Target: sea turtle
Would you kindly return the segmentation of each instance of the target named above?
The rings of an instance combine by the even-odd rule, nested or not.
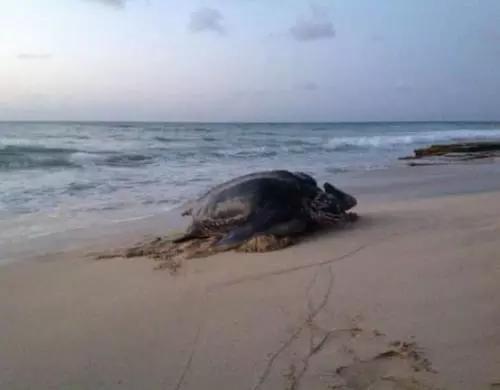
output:
[[[252,238],[267,235],[281,237],[295,235],[322,226],[349,219],[346,211],[358,204],[355,198],[339,190],[328,183],[324,183],[324,190],[318,187],[315,179],[306,173],[275,170],[254,173],[238,177],[213,188],[193,203],[182,215],[192,215],[193,221],[184,235],[174,241],[178,243],[197,238],[217,237],[218,241],[214,244],[217,250],[226,250],[236,248]]]

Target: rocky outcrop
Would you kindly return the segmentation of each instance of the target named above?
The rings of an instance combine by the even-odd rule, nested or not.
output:
[[[432,145],[430,147],[414,150],[414,156],[402,157],[401,160],[425,160],[423,161],[410,161],[408,164],[412,166],[421,165],[434,165],[474,160],[490,158],[500,158],[500,141],[490,141],[486,142],[480,142],[460,143]]]
[[[433,145],[427,148],[419,149],[415,149],[415,157],[438,156],[446,155],[452,153],[470,154],[475,153],[488,153],[495,152],[500,153],[500,142],[475,142],[471,143],[461,143],[451,144],[437,145]]]

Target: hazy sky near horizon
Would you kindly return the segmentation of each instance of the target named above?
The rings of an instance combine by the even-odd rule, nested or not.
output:
[[[281,0],[53,0],[2,0],[0,6],[0,120],[109,120],[222,121],[350,121],[405,120],[500,120],[500,0]]]

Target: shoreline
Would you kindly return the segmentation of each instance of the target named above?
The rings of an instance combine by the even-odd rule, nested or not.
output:
[[[415,200],[462,194],[500,191],[500,181],[496,182],[491,177],[500,176],[500,164],[492,162],[476,162],[467,164],[440,166],[400,167],[372,171],[333,175],[322,179],[327,180],[357,197],[361,205],[410,199]],[[44,236],[27,238],[23,235],[4,242],[0,259],[0,266],[19,261],[34,261],[38,258],[45,258],[60,253],[78,253],[84,250],[91,252],[107,250],[114,247],[121,247],[159,236],[163,236],[173,231],[183,230],[189,222],[189,218],[184,218],[180,215],[181,205],[169,210],[157,212],[154,216],[149,208],[147,216],[135,216],[119,222],[110,222],[104,219],[101,224],[90,227],[71,229],[65,232],[48,233]]]
[[[154,270],[154,262],[148,259],[116,259],[96,261],[76,251],[40,262],[24,262],[3,266],[0,273],[0,387],[12,389],[31,388],[146,388],[187,389],[210,388],[279,389],[325,389],[341,382],[360,389],[364,384],[391,378],[404,388],[427,389],[490,389],[499,381],[500,339],[498,304],[500,300],[499,236],[500,232],[500,191],[412,200],[361,203],[358,209],[362,219],[346,228],[319,235],[281,251],[259,254],[226,253],[186,262],[177,275]]]
[[[409,154],[413,149],[437,142],[447,143],[452,141],[477,142],[500,140],[500,130],[495,123],[485,123],[472,126],[459,122],[432,125],[387,123],[383,125],[370,123],[313,125],[291,124],[278,126],[264,125],[179,125],[166,123],[161,126],[150,124],[124,126],[107,124],[46,125],[39,123],[2,125],[3,165],[0,175],[4,190],[0,195],[0,263],[34,256],[48,251],[73,249],[79,241],[100,240],[102,235],[115,239],[112,230],[149,229],[140,219],[145,218],[153,224],[164,211],[195,197],[220,182],[241,174],[271,169],[306,170],[320,181],[329,181],[367,201],[431,196],[435,194],[493,190],[499,188],[488,180],[477,180],[473,171],[489,170],[496,175],[499,170],[479,166],[479,162],[463,168],[468,177],[466,185],[457,184],[455,167],[434,167],[430,170],[411,171],[399,158]],[[454,188],[444,189],[438,175],[453,183]],[[168,224],[160,224],[162,234]]]

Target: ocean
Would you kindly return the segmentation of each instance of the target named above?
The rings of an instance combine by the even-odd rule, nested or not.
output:
[[[0,246],[19,238],[38,237],[72,229],[88,228],[102,224],[138,219],[171,209],[202,193],[212,186],[233,177],[253,171],[273,169],[285,169],[310,173],[320,180],[328,180],[335,184],[336,178],[373,170],[381,170],[404,165],[398,158],[410,154],[413,149],[435,143],[467,140],[500,139],[500,123],[258,123],[91,123],[41,123],[2,122],[0,126]]]

